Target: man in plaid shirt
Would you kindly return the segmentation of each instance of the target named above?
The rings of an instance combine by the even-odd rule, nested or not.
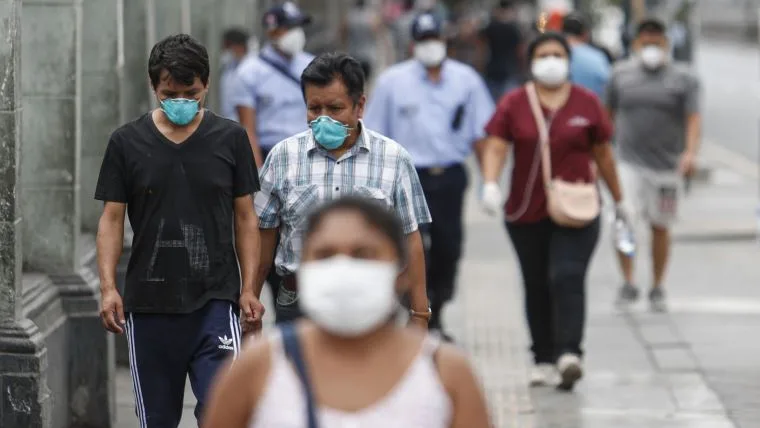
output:
[[[260,176],[261,190],[255,197],[255,206],[260,219],[261,257],[255,290],[259,296],[272,261],[283,279],[276,301],[279,323],[300,317],[295,289],[295,274],[299,265],[303,226],[310,210],[322,202],[350,194],[372,198],[394,210],[402,221],[407,238],[410,257],[406,278],[411,281],[410,304],[410,322],[426,329],[431,314],[426,293],[424,250],[418,225],[432,222],[413,161],[407,151],[394,141],[364,127],[361,120],[366,99],[364,93],[365,77],[359,62],[346,54],[328,53],[317,57],[302,73],[301,84],[307,108],[307,119],[310,129],[280,142],[272,150],[266,160]],[[251,331],[260,327],[259,316],[255,324],[244,326],[244,330]],[[278,233],[281,244],[276,248]]]

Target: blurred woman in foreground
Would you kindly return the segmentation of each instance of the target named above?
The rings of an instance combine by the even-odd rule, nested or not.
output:
[[[400,296],[408,290],[399,276],[406,264],[405,240],[401,224],[392,212],[370,200],[350,197],[336,200],[320,208],[309,218],[303,242],[303,263],[298,273],[300,304],[309,319],[282,326],[269,340],[255,340],[219,379],[206,413],[204,428],[322,427],[328,428],[345,426],[411,428],[485,428],[490,426],[483,394],[465,357],[457,350],[422,331],[398,326],[394,321]]]

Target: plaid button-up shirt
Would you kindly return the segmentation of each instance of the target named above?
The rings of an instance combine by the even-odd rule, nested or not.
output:
[[[316,143],[310,129],[278,143],[269,154],[260,174],[261,191],[256,194],[255,205],[261,228],[279,228],[280,242],[275,258],[275,265],[279,274],[284,275],[295,273],[300,261],[303,229],[310,210],[324,202],[350,194],[363,196],[381,201],[394,209],[403,224],[404,232],[409,234],[417,230],[419,225],[432,222],[420,182],[412,160],[407,151],[393,140],[366,128],[362,125],[362,131],[355,145],[337,160]]]

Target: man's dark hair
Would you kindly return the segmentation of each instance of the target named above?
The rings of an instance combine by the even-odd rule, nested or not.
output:
[[[223,37],[223,41],[225,45],[238,46],[243,45],[247,45],[249,37],[249,34],[245,30],[238,28],[230,28],[224,32]]]
[[[586,20],[581,14],[577,13],[570,13],[564,17],[562,25],[562,32],[566,34],[579,37],[585,35],[588,31],[588,25]]]
[[[667,30],[666,24],[660,19],[653,17],[648,17],[641,20],[638,24],[636,30],[636,34],[637,36],[643,33],[652,33],[656,34],[665,35]]]
[[[308,217],[304,237],[304,246],[326,217],[335,212],[351,212],[359,214],[371,227],[375,228],[389,239],[395,248],[401,265],[407,265],[408,251],[406,238],[401,221],[395,213],[384,204],[372,199],[355,196],[346,196],[328,202],[316,208]]]
[[[197,76],[205,86],[208,82],[210,69],[208,53],[205,47],[192,37],[186,34],[179,34],[167,37],[156,44],[151,51],[148,63],[148,72],[153,88],[157,87],[160,82],[162,70],[166,70],[174,81],[184,85],[192,85]]]
[[[541,33],[532,40],[529,44],[527,48],[528,59],[529,61],[534,59],[535,52],[538,47],[543,44],[550,41],[555,41],[561,44],[566,52],[568,59],[571,55],[571,49],[568,42],[566,37],[562,34],[557,32],[547,31],[548,32]]]
[[[503,9],[510,9],[514,7],[515,7],[515,0],[500,0],[498,4],[498,8]]]
[[[348,54],[336,52],[329,52],[321,54],[314,59],[310,63],[303,72],[301,78],[301,86],[303,95],[305,98],[305,90],[307,85],[313,85],[319,87],[325,87],[331,84],[336,78],[341,80],[347,88],[348,94],[355,103],[358,103],[364,93],[365,81],[365,75],[361,64],[355,59]]]

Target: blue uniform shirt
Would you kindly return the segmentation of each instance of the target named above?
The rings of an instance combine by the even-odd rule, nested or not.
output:
[[[572,53],[570,63],[570,77],[573,82],[590,90],[603,100],[605,89],[611,73],[611,67],[605,55],[597,49],[587,44],[578,44],[572,48]]]
[[[260,147],[269,149],[279,142],[308,128],[305,104],[299,83],[292,80],[264,61],[257,55],[251,55],[237,68],[234,91],[230,102],[235,106],[244,106],[256,109],[256,131]],[[287,69],[293,77],[300,81],[301,74],[314,57],[307,53],[299,53],[289,61],[277,52],[270,44],[261,50],[261,55]]]
[[[495,106],[487,87],[478,73],[466,64],[447,58],[444,62],[439,83],[428,80],[426,68],[415,58],[402,62],[391,67],[379,76],[374,90],[369,99],[364,116],[364,122],[372,129],[398,142],[408,150],[417,168],[444,167],[463,162],[471,153],[473,143],[485,136],[484,128],[494,111]],[[455,125],[458,110],[460,117]]]

